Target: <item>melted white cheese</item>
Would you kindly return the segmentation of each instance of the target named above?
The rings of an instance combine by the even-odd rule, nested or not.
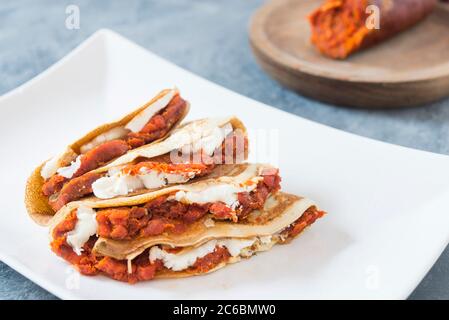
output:
[[[41,169],[41,175],[44,179],[48,179],[49,178],[55,174],[59,168],[59,161],[61,156],[55,156],[47,161],[43,166]]]
[[[138,176],[133,176],[117,174],[116,175],[108,176],[103,177],[95,181],[92,185],[93,192],[96,197],[102,199],[107,199],[112,198],[118,196],[124,196],[136,190],[141,189],[145,186]]]
[[[196,203],[201,204],[218,202],[222,202],[233,209],[235,209],[239,204],[237,195],[241,192],[249,192],[253,190],[257,187],[257,183],[253,183],[246,186],[242,186],[229,183],[220,183],[215,185],[210,186],[200,191],[179,191],[174,195],[174,199],[180,202],[187,203]]]
[[[60,175],[66,178],[72,178],[72,177],[80,167],[81,165],[81,157],[80,155],[74,160],[76,161],[72,161],[70,165],[65,167],[59,168],[56,172]]]
[[[188,251],[183,253],[174,254],[166,252],[157,246],[151,247],[149,255],[150,262],[154,262],[156,260],[162,260],[164,266],[175,271],[183,270],[189,267],[194,264],[197,259],[203,257],[209,253],[214,252],[216,244],[216,240],[212,240],[201,246]]]
[[[215,222],[212,218],[208,217],[210,218],[207,218],[204,222],[205,227],[210,228],[215,226]]]
[[[138,132],[143,129],[143,128],[151,118],[153,116],[162,109],[166,107],[173,98],[178,90],[172,89],[163,96],[161,97],[135,116],[132,120],[128,122],[125,128],[130,130],[133,132]]]
[[[137,175],[142,181],[147,189],[158,188],[164,186],[168,184],[183,183],[188,181],[196,175],[193,173],[186,175],[176,174],[170,173],[160,172],[153,170],[142,171],[142,174]]]
[[[233,131],[232,125],[229,123],[222,128],[218,127],[213,128],[212,132],[208,135],[203,136],[200,140],[197,141],[192,144],[192,152],[196,152],[201,150],[208,155],[212,155],[216,148],[220,146],[227,135]]]
[[[77,210],[77,222],[75,228],[71,231],[67,233],[67,243],[72,247],[74,251],[77,255],[81,255],[83,250],[83,246],[89,239],[92,235],[96,234],[98,224],[97,224],[95,211],[91,207],[81,206]]]
[[[108,176],[103,177],[95,181],[92,185],[93,192],[96,197],[103,199],[107,199],[119,196],[124,196],[130,193],[143,188],[150,189],[158,188],[168,185],[166,184],[182,183],[186,182],[196,175],[193,173],[186,175],[167,173],[161,172],[154,170],[143,170],[137,175],[129,175],[123,174],[119,171],[115,170],[110,170]]]
[[[124,137],[128,132],[129,134],[129,130],[123,127],[117,127],[110,129],[110,130],[99,135],[93,139],[89,142],[80,147],[80,152],[83,154],[97,146],[105,142],[117,139]]]
[[[229,239],[211,240],[200,246],[186,251],[175,254],[169,253],[157,246],[152,247],[150,250],[149,258],[152,263],[156,260],[160,260],[163,262],[164,266],[174,271],[180,271],[188,268],[194,264],[198,258],[201,258],[214,251],[217,246],[226,248],[232,257],[238,256],[243,249],[252,246],[257,239],[258,238],[242,239],[233,239]]]
[[[215,149],[220,146],[227,135],[233,131],[232,124],[228,123],[221,127],[216,125],[205,126],[200,123],[194,122],[175,132],[165,141],[169,145],[181,146],[179,148],[185,154],[195,153],[196,152],[202,150],[209,155],[212,155]]]
[[[150,172],[138,176],[144,185],[147,189],[157,188],[162,186],[166,186],[167,182],[162,174],[158,172],[154,171],[150,171]]]
[[[238,256],[243,249],[252,246],[253,244],[257,239],[258,238],[240,239],[236,239],[230,238],[228,239],[218,240],[217,246],[228,248],[227,249],[232,257],[234,257]]]
[[[259,236],[259,241],[260,239],[261,244],[266,245],[271,243],[272,241],[272,235],[268,235],[266,236]]]

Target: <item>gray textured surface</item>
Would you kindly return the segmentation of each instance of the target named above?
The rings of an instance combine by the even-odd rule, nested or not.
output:
[[[366,111],[341,108],[312,101],[282,88],[262,72],[253,59],[247,40],[247,27],[250,15],[263,1],[168,0],[160,1],[16,1],[0,2],[0,94],[7,92],[38,74],[62,57],[99,28],[110,28],[175,63],[221,85],[257,100],[312,120],[365,136],[401,145],[440,153],[449,154],[449,99],[421,108],[392,111]],[[0,299],[50,299],[54,297],[0,262]],[[411,296],[415,299],[449,299],[449,249],[446,249],[436,264]],[[65,9],[67,4],[78,4],[81,12],[81,29],[68,31],[65,26]]]

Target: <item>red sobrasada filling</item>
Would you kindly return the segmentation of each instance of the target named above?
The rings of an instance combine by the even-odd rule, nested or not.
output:
[[[84,246],[81,255],[77,255],[67,243],[66,238],[67,233],[75,228],[77,217],[75,211],[68,215],[66,219],[56,226],[53,232],[53,240],[51,244],[52,250],[58,255],[73,265],[84,275],[93,275],[102,274],[119,281],[134,283],[153,279],[158,272],[169,270],[163,264],[161,260],[149,261],[149,249],[145,250],[142,254],[133,259],[130,270],[127,260],[118,260],[110,257],[98,256],[93,253],[92,249],[97,237],[93,235],[90,239]],[[206,273],[222,263],[228,261],[231,256],[227,248],[217,246],[214,251],[196,260],[194,264],[184,271],[194,273]],[[324,215],[324,211],[319,211],[314,205],[304,212],[304,214],[288,227],[281,231],[281,243],[287,242],[298,235],[306,227],[311,225],[316,220]],[[168,252],[176,253],[178,248],[167,249]]]
[[[144,160],[138,163],[126,166],[122,171],[127,174],[136,175],[144,167],[150,170],[156,170],[167,173],[194,173],[196,178],[206,175],[212,171],[216,164],[225,163],[235,163],[240,161],[245,157],[240,153],[247,151],[247,138],[242,136],[240,132],[233,132],[227,136],[220,147],[216,149],[211,157],[203,153],[196,154],[192,154],[192,156],[182,160],[190,163],[173,163],[169,156],[165,156],[159,157],[150,162]],[[49,205],[56,211],[69,202],[77,200],[92,193],[92,184],[107,173],[101,173],[89,172],[79,176],[75,176],[69,181],[65,178],[57,174],[52,177],[44,184],[43,189],[44,195],[49,196]],[[240,147],[239,143],[244,145]],[[57,185],[62,185],[54,188]]]
[[[365,26],[367,15],[366,11],[367,4],[367,0],[327,0],[321,7],[312,13],[309,19],[312,29],[312,35],[311,40],[322,53],[332,58],[336,58],[341,59],[345,58],[354,51],[358,50],[366,36],[372,31]]]
[[[127,134],[124,138],[115,140],[107,141],[97,146],[83,154],[80,159],[81,165],[73,175],[72,178],[76,178],[88,172],[98,168],[112,160],[126,153],[128,150],[136,148],[161,138],[166,135],[171,128],[180,120],[187,107],[187,103],[177,93],[166,107],[153,116],[141,130],[137,133],[131,132]],[[60,191],[66,182],[71,180],[56,173],[43,184],[42,191],[45,196],[50,196]]]
[[[284,239],[287,239],[283,242],[287,242],[297,236],[307,227],[311,225],[318,219],[324,216],[325,212],[318,210],[314,205],[306,210],[302,216],[289,226],[282,231],[281,234]]]

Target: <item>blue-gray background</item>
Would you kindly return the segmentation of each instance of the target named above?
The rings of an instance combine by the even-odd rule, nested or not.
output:
[[[247,28],[250,16],[264,2],[259,0],[229,0],[225,1],[207,0],[183,0],[135,1],[131,0],[95,1],[63,1],[1,0],[0,5],[0,94],[7,92],[42,72],[65,55],[99,28],[110,28],[161,56],[199,75],[246,96],[306,118],[361,135],[401,145],[440,153],[449,154],[449,99],[420,108],[391,111],[371,111],[347,109],[321,103],[307,99],[285,89],[269,78],[255,63],[248,44]],[[0,262],[0,299],[54,299],[55,297]],[[446,249],[438,261],[412,295],[412,299],[449,299],[449,249]],[[65,9],[68,4],[76,4],[80,8],[81,22],[79,31],[65,29]]]

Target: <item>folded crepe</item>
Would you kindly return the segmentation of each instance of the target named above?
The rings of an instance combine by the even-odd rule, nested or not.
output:
[[[379,43],[401,32],[410,28],[424,19],[432,12],[436,5],[437,0],[327,0],[309,16],[312,34],[311,41],[321,53],[331,58],[338,59],[343,59],[354,53]],[[379,16],[373,18],[379,18],[379,26],[374,25],[370,26],[371,20],[372,8],[379,8]]]
[[[134,221],[129,220],[123,224],[127,217],[117,210],[114,217],[106,221],[101,211],[142,204],[149,199],[158,199],[157,195],[138,196],[120,199],[121,204],[115,200],[85,201],[70,203],[59,212],[51,224],[51,247],[54,252],[70,263],[84,275],[96,275],[101,274],[116,280],[132,283],[159,278],[173,278],[204,274],[217,270],[228,264],[237,262],[244,258],[248,258],[260,251],[268,250],[276,244],[283,244],[290,241],[324,214],[311,200],[280,192],[270,193],[261,206],[247,214],[244,219],[236,221],[219,219],[210,212],[188,222],[171,217],[166,219],[172,225],[163,231],[152,234],[141,233],[137,236],[120,240],[112,239],[108,223],[121,223],[129,229],[138,229],[143,213],[135,215]],[[212,187],[220,184],[204,181],[188,186],[182,186],[178,192],[188,193],[199,191],[199,185]],[[157,210],[150,206],[147,213],[151,217],[145,223],[147,227],[153,222],[167,217],[160,216]],[[225,177],[232,186],[231,180],[239,175],[232,177]],[[202,195],[210,193],[203,191]]]
[[[28,180],[26,188],[25,201],[28,212],[33,219],[40,224],[46,225],[53,214],[66,204],[91,195],[104,199],[135,194],[157,189],[171,184],[182,183],[208,175],[218,165],[225,163],[232,163],[243,162],[247,157],[247,132],[241,121],[234,117],[202,119],[187,123],[174,130],[166,139],[157,141],[134,149],[128,148],[124,154],[113,159],[108,156],[109,150],[103,146],[111,143],[128,144],[128,137],[105,142],[79,156],[68,166],[58,168],[55,174],[46,179],[42,175],[54,160],[50,160],[36,169]],[[83,161],[89,161],[93,158],[98,165],[83,171]],[[75,150],[81,150],[79,146],[84,144],[78,142],[69,147],[70,155]],[[68,171],[75,172],[68,178],[62,176]]]
[[[186,226],[206,216],[216,220],[229,220],[235,223],[244,219],[254,210],[263,208],[266,198],[280,189],[280,178],[278,170],[270,165],[262,164],[246,164],[223,165],[216,167],[209,176],[198,181],[170,186],[153,191],[148,191],[139,195],[113,198],[104,200],[92,197],[88,199],[69,203],[58,212],[52,221],[52,226],[63,222],[80,220],[74,233],[68,239],[68,243],[77,252],[82,252],[82,247],[89,236],[96,234],[102,237],[117,240],[134,240],[139,238],[173,232],[178,233],[183,231]],[[85,222],[79,217],[95,217],[95,221],[90,219]],[[83,230],[92,230],[90,235],[83,234]]]

